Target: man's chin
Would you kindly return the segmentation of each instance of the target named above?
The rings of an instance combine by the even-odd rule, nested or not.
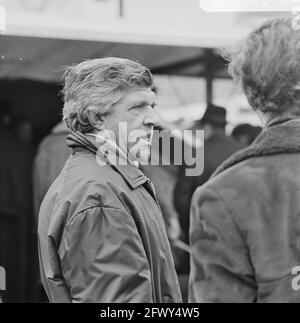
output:
[[[151,154],[151,146],[148,141],[147,144],[142,144],[141,146],[141,141],[134,146],[132,148],[129,152],[129,157],[131,160],[139,162],[143,164],[148,164]]]
[[[141,156],[139,157],[139,161],[141,164],[148,165],[149,163],[151,154],[150,153],[146,153],[143,155],[142,153]]]

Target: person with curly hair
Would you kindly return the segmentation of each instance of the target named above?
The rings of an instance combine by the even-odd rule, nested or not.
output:
[[[226,50],[226,56],[229,61],[229,71],[234,80],[239,83],[249,102],[260,118],[264,129],[252,145],[231,157],[221,165],[207,184],[197,190],[193,198],[191,213],[191,228],[190,237],[192,249],[190,283],[190,302],[257,302],[261,303],[280,302],[300,302],[300,292],[294,288],[294,268],[300,264],[300,31],[293,28],[292,18],[269,20],[230,50]]]

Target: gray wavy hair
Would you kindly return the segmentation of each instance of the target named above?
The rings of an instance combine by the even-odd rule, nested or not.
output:
[[[259,28],[253,32],[245,39],[232,48],[226,49],[223,53],[225,58],[230,62],[228,67],[229,73],[241,86],[245,93],[251,106],[256,110],[278,114],[281,114],[300,103],[300,31],[296,31],[293,27],[293,20],[288,18],[276,19],[268,21]]]
[[[63,94],[64,98],[63,119],[71,130],[86,133],[94,130],[94,126],[87,112],[89,107],[96,107],[98,112],[99,116],[104,114],[111,106],[119,101],[124,91],[136,88],[153,88],[153,78],[149,69],[134,61],[126,59],[110,57],[108,58],[87,60],[77,65],[71,66],[67,68],[64,74],[64,83]]]

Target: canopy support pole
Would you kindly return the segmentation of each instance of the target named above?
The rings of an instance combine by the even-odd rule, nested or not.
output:
[[[212,49],[207,49],[205,55],[205,69],[206,89],[206,101],[207,105],[213,103],[214,90],[213,83],[214,79],[213,60],[214,54]]]

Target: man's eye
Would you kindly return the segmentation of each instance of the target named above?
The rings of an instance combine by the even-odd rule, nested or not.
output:
[[[135,106],[134,106],[130,109],[142,109],[148,107],[148,105],[137,105]],[[152,107],[150,108],[154,109],[156,106],[156,104],[154,104],[150,106]]]
[[[132,109],[140,109],[144,107],[143,105],[136,105],[138,106],[133,106]]]

